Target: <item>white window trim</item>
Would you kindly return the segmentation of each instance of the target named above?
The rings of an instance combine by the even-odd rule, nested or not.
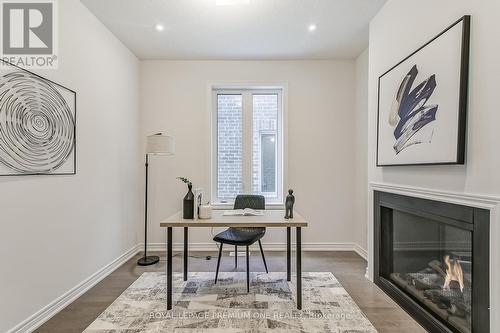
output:
[[[211,166],[209,174],[211,187],[210,191],[211,197],[211,203],[214,209],[232,209],[234,202],[222,202],[218,200],[217,195],[217,100],[216,93],[234,93],[241,90],[250,91],[258,90],[259,93],[272,92],[280,91],[281,93],[278,100],[281,105],[278,115],[278,137],[281,143],[278,148],[282,157],[278,161],[281,172],[281,177],[278,187],[281,191],[281,195],[277,201],[266,201],[266,209],[284,209],[284,200],[288,185],[287,177],[288,173],[287,125],[288,117],[288,83],[266,83],[262,84],[250,83],[219,83],[209,82],[207,85],[207,109],[211,119],[210,140],[210,150]],[[252,130],[252,121],[244,121],[243,147],[252,135],[245,136],[246,131]],[[251,167],[244,176],[244,183],[249,184],[251,192]],[[248,163],[248,158],[251,160],[252,151],[251,148],[252,143],[250,139],[250,149],[246,149],[248,157],[243,157],[243,163]],[[250,109],[252,109],[252,101],[250,101]],[[250,120],[253,113],[250,112]],[[244,192],[248,191],[245,187]],[[245,120],[245,112],[243,116]]]

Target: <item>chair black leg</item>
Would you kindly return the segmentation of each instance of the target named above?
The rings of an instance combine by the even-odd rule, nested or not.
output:
[[[247,281],[247,293],[249,293],[249,289],[250,283],[249,278],[250,280],[249,263],[249,246],[246,246],[246,263]]]
[[[265,268],[267,274],[268,272],[268,270],[264,254],[263,249],[261,243],[261,242],[262,241],[258,240],[259,245],[263,261]]]
[[[238,252],[237,247],[235,244],[235,269],[237,269],[237,264]]]
[[[214,285],[215,283],[216,285],[217,281],[219,270],[221,258],[222,253],[223,243],[220,243],[219,254],[218,258],[216,272],[215,281]]]

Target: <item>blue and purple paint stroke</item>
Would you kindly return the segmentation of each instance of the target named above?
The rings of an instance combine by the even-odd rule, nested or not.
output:
[[[423,127],[436,120],[436,114],[438,109],[438,105],[425,105],[433,93],[437,85],[435,75],[432,75],[413,89],[411,89],[418,74],[418,70],[415,64],[404,78],[398,90],[394,101],[389,119],[389,124],[394,127],[395,125],[394,136],[396,141],[393,147],[397,155],[406,148],[412,145],[422,143],[422,139],[417,139],[415,136]]]

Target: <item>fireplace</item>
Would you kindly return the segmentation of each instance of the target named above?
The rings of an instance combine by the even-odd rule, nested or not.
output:
[[[374,195],[375,201],[374,211],[375,215],[374,238],[375,252],[374,263],[375,283],[397,302],[425,328],[430,332],[449,333],[489,333],[489,211],[476,208],[376,191]]]

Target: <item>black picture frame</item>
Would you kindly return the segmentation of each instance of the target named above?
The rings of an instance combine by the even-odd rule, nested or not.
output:
[[[76,175],[77,171],[77,139],[76,141],[77,133],[77,93],[73,90],[58,83],[26,69],[11,63],[5,60],[0,58],[0,78],[3,76],[2,71],[3,66],[9,66],[14,68],[17,70],[25,72],[42,80],[50,85],[66,91],[72,95],[73,99],[73,114],[74,116],[72,130],[73,128],[72,149],[72,159],[73,167],[71,171],[65,172],[16,172],[5,174],[7,173],[0,173],[0,177],[8,177],[31,176],[39,176],[44,175],[57,176],[61,176]]]
[[[377,126],[376,167],[412,166],[447,165],[464,165],[466,158],[466,144],[468,101],[469,62],[470,52],[470,35],[471,15],[464,15],[444,30],[385,72],[378,77],[377,106]],[[458,113],[458,134],[456,152],[456,157],[455,161],[443,162],[401,163],[393,164],[384,164],[380,162],[379,150],[380,140],[380,112],[381,82],[382,78],[396,68],[443,35],[460,23],[463,23],[462,28],[462,35],[461,44],[459,90]]]

